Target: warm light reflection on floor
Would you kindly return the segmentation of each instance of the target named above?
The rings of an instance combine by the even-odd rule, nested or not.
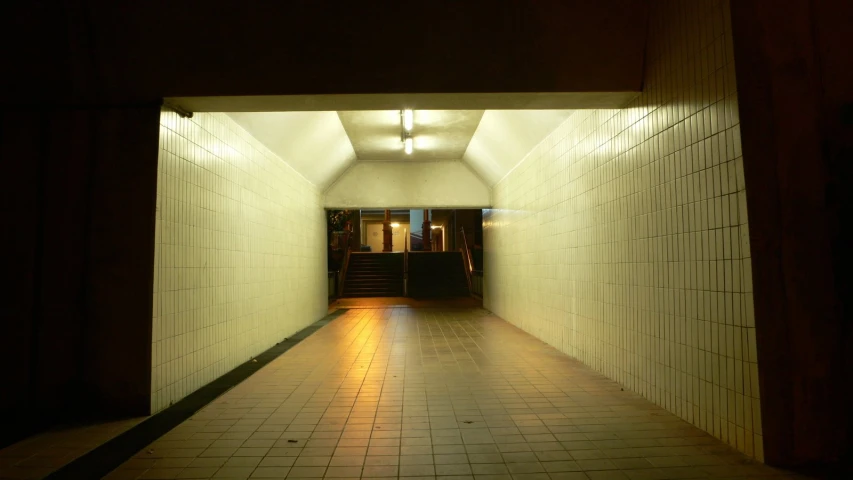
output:
[[[352,308],[119,467],[109,478],[371,478],[402,477],[478,479],[673,478],[767,475],[778,472],[757,464],[703,432],[591,370],[481,308]]]

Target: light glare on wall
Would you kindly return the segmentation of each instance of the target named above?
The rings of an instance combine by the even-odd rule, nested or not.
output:
[[[402,131],[401,136],[406,154],[411,154],[413,150],[413,140],[411,134],[413,127],[413,110],[409,109],[405,109],[400,111],[402,127]]]
[[[406,131],[409,132],[413,129],[413,111],[409,109],[405,109],[407,110],[403,110],[403,126]]]
[[[401,225],[398,223],[392,223],[389,225],[393,228],[397,228]]]
[[[429,150],[436,149],[441,147],[441,137],[438,135],[423,134],[419,134],[416,139],[417,141],[413,147],[417,147],[419,151],[424,150]],[[415,138],[413,135],[413,141]]]

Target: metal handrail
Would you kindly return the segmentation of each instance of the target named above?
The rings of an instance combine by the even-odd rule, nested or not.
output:
[[[344,285],[348,268],[349,261],[351,252],[351,246],[348,246],[345,253],[341,269],[340,270],[340,276],[338,284],[338,290],[337,295],[339,298],[342,297],[344,289]]]
[[[407,297],[408,295],[408,278],[409,256],[409,252],[408,248],[409,244],[408,241],[409,239],[407,234],[404,238],[403,264],[403,273],[402,271],[403,279],[403,295]]]
[[[471,260],[470,250],[468,248],[467,240],[465,235],[464,228],[460,228],[461,233],[464,247],[460,248],[463,258],[463,268],[465,272],[468,287],[470,293],[472,290],[472,284],[471,273],[473,270],[473,264]]]
[[[462,236],[465,254],[467,260],[467,264],[469,272],[472,272],[474,269],[472,257],[470,250],[467,243],[467,239],[463,227],[460,227],[460,232]]]

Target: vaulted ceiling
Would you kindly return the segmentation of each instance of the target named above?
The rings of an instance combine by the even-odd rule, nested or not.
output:
[[[639,86],[615,89],[604,81],[596,88],[562,91],[522,91],[466,93],[377,93],[168,97],[165,104],[191,112],[224,112],[320,190],[325,208],[487,208],[491,206],[491,188],[516,167],[536,145],[578,109],[619,109],[639,95]],[[412,135],[414,151],[406,155],[402,139],[401,108],[414,111]]]
[[[235,121],[307,179],[323,190],[327,189],[347,171],[359,164],[382,162],[405,164],[428,162],[458,162],[479,177],[485,187],[490,188],[517,165],[530,150],[571,114],[570,110],[415,110],[413,131],[414,151],[407,155],[402,148],[400,110],[359,110],[355,111],[283,112],[238,112],[229,114]],[[396,170],[392,165],[376,165],[376,168],[353,170],[368,173],[374,179],[376,172]],[[447,170],[457,175],[462,171]]]
[[[242,112],[228,114],[254,137],[281,158],[310,182],[324,189],[350,166],[356,157],[352,144],[340,121],[336,112]]]
[[[413,110],[413,122],[417,129],[413,137],[415,150],[410,154],[401,156],[401,123],[399,110],[376,110],[374,111],[339,111],[338,115],[343,126],[349,137],[359,161],[412,161],[435,160],[457,160],[462,158],[483,114],[483,110]]]

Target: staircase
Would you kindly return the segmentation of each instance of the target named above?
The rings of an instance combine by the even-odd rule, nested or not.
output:
[[[404,259],[402,253],[377,253],[351,252],[344,285],[343,297],[400,297],[404,295],[403,284]]]
[[[408,293],[410,297],[420,298],[433,297],[469,297],[470,293],[464,268],[462,252],[410,252],[408,258],[409,265],[408,286]]]

